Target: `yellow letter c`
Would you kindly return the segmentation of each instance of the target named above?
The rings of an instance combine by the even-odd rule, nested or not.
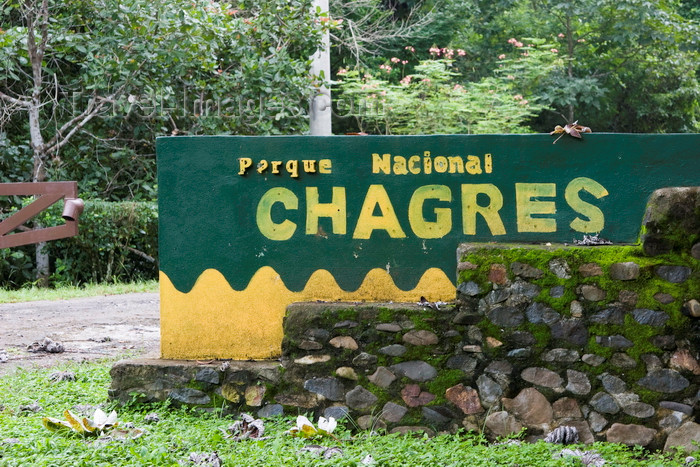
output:
[[[296,230],[297,225],[293,222],[287,219],[280,223],[273,222],[271,214],[272,206],[278,202],[282,203],[285,209],[290,210],[294,210],[298,209],[298,198],[292,191],[286,188],[279,187],[268,190],[261,198],[257,207],[256,222],[260,232],[266,237],[272,240],[280,241],[289,240]]]

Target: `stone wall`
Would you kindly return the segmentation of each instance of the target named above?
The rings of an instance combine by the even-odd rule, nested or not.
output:
[[[285,323],[283,382],[288,386],[276,396],[277,403],[334,414],[346,409],[362,426],[379,425],[391,429],[421,426],[436,430],[465,428],[481,430],[492,436],[510,435],[526,427],[528,436],[540,437],[560,425],[575,426],[583,443],[604,440],[658,448],[700,440],[700,363],[700,320],[695,297],[700,297],[700,262],[689,255],[646,257],[639,247],[512,246],[467,244],[460,246],[458,298],[456,304],[438,309],[421,305],[310,303],[290,305]]]
[[[581,442],[612,441],[658,449],[679,445],[694,451],[693,441],[700,441],[700,234],[692,221],[686,231],[664,227],[674,235],[663,237],[661,226],[679,210],[675,201],[646,216],[658,223],[646,226],[642,246],[493,245],[467,244],[459,245],[457,297],[455,303],[299,303],[289,306],[284,323],[283,355],[280,362],[214,362],[206,364],[160,364],[166,371],[143,369],[140,362],[123,362],[114,366],[112,396],[127,401],[135,392],[148,400],[169,399],[185,404],[219,407],[227,401],[234,410],[255,411],[261,416],[310,412],[338,418],[349,415],[360,428],[386,428],[390,431],[484,430],[489,437],[509,435],[525,428],[527,438],[537,439],[559,426],[576,426]],[[676,196],[695,207],[687,212],[700,218],[699,188],[662,192],[660,196]]]

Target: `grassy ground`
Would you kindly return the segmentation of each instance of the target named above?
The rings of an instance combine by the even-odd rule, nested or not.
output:
[[[0,289],[0,303],[9,303],[42,300],[60,300],[74,298],[141,292],[158,292],[158,281],[146,281],[148,282],[107,284],[88,284],[79,287],[71,286],[56,288],[40,288],[34,287],[15,290],[10,290]]]
[[[96,364],[80,364],[47,370],[19,370],[16,374],[0,378],[0,466],[139,466],[220,465],[211,463],[195,464],[189,459],[193,453],[206,454],[217,453],[222,465],[273,466],[325,465],[340,466],[372,465],[401,466],[580,466],[582,461],[571,457],[557,457],[563,447],[539,442],[535,444],[488,444],[481,437],[464,433],[427,438],[422,436],[372,435],[367,432],[350,432],[351,421],[342,421],[334,433],[338,439],[308,440],[291,436],[285,432],[294,425],[292,417],[265,420],[265,434],[269,439],[236,442],[224,437],[224,432],[238,417],[222,416],[220,411],[208,412],[172,407],[167,404],[144,406],[117,407],[107,399],[110,362]],[[98,406],[107,411],[117,408],[120,422],[131,422],[146,432],[140,438],[123,441],[89,438],[71,433],[54,433],[45,429],[41,419],[46,416],[61,418],[64,410],[81,411],[80,405]],[[600,453],[610,466],[683,466],[683,458],[650,457],[641,451],[606,443],[589,446],[575,446],[571,448]],[[319,444],[325,448],[336,447],[342,452],[328,459],[302,449],[311,444]],[[75,381],[51,382],[50,375],[58,370],[74,372]],[[154,411],[161,418],[158,423],[149,423],[143,418]],[[34,403],[41,407],[35,412],[19,408]]]

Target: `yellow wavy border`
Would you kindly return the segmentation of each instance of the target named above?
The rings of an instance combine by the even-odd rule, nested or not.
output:
[[[443,271],[437,268],[426,270],[414,289],[407,291],[400,290],[386,271],[382,269],[374,269],[368,272],[357,291],[345,291],[340,288],[331,273],[326,270],[318,270],[313,273],[302,291],[293,293],[285,285],[279,274],[272,267],[264,266],[257,271],[246,288],[240,291],[233,290],[223,275],[215,269],[207,269],[200,275],[191,291],[187,293],[178,291],[164,272],[160,271],[161,324],[161,357],[168,359],[267,359],[279,356],[281,350],[282,332],[282,321],[287,306],[294,302],[316,300],[365,301],[394,301],[417,302],[422,295],[431,301],[455,299],[455,287]]]

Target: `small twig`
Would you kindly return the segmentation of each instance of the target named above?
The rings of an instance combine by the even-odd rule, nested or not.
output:
[[[154,258],[143,252],[134,248],[126,246],[125,248],[131,252],[135,254],[152,263],[155,263],[156,261]]]

